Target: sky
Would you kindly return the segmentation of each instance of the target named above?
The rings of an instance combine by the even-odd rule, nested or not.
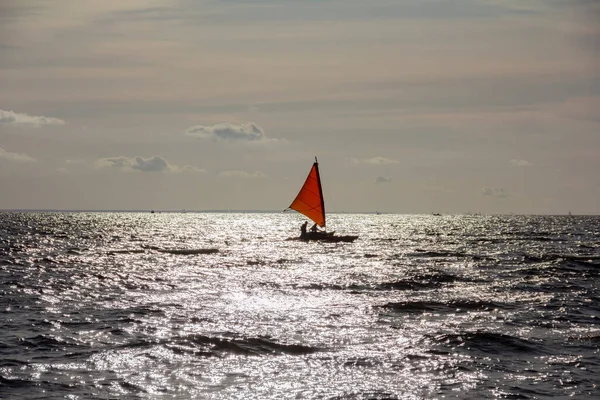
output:
[[[533,214],[600,214],[600,0],[172,0],[84,1],[0,0],[0,209],[137,210],[283,210],[293,201],[316,156],[319,160],[326,210],[334,212]]]

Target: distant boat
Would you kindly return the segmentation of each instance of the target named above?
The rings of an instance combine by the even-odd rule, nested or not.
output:
[[[295,238],[288,238],[291,240],[316,241],[335,242],[352,242],[359,237],[354,235],[340,236],[336,236],[334,231],[332,232],[320,231],[316,229],[317,225],[325,230],[326,226],[326,217],[324,200],[321,183],[317,158],[315,156],[315,161],[303,185],[295,199],[288,208],[296,211],[306,216],[315,223],[314,228],[308,231],[306,229],[307,222],[304,223],[300,236]]]

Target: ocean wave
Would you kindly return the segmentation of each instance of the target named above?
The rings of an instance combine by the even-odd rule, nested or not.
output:
[[[136,338],[129,342],[116,346],[115,348],[125,349],[140,348],[151,348],[157,346],[163,346],[179,354],[186,354],[205,357],[225,356],[230,354],[250,356],[277,355],[302,355],[314,353],[323,350],[319,348],[297,344],[280,343],[269,338],[265,337],[250,337],[246,338],[240,337],[209,336],[200,334],[192,334],[192,335],[158,339],[154,340],[146,337]]]
[[[300,355],[314,353],[320,351],[321,349],[304,345],[279,343],[269,338],[263,337],[237,338],[217,337],[197,335],[175,338],[168,343],[167,347],[175,346],[183,344],[196,349],[200,349],[205,353],[212,355],[220,355],[228,353],[243,355],[270,355],[277,354]]]
[[[592,266],[596,267],[600,266],[600,255],[575,255],[563,254],[550,253],[546,254],[537,255],[533,254],[524,254],[522,257],[522,261],[525,263],[537,263],[562,262],[568,262],[582,265],[583,266]]]
[[[430,258],[439,257],[455,257],[460,258],[469,257],[470,255],[463,252],[451,251],[436,251],[420,249],[415,249],[415,252],[411,253],[407,253],[406,255],[412,257],[432,257]]]
[[[445,284],[452,284],[458,282],[474,282],[473,278],[455,275],[440,271],[435,273],[423,274],[415,274],[404,279],[393,280],[382,282],[349,283],[344,285],[340,284],[322,283],[318,283],[291,285],[295,288],[303,289],[326,290],[347,290],[359,292],[368,291],[384,291],[401,290],[412,291],[437,289],[441,287]]]
[[[47,351],[59,348],[63,348],[66,346],[77,346],[77,343],[69,341],[67,339],[49,334],[42,334],[31,337],[25,338],[21,338],[19,341],[21,346],[26,347],[31,347],[35,348],[39,351]]]
[[[512,291],[530,293],[534,292],[543,293],[571,293],[585,290],[584,286],[574,283],[557,281],[553,282],[539,281],[532,280],[534,281],[522,282],[517,284],[512,287]],[[539,272],[535,275],[544,275]]]
[[[74,389],[78,387],[82,389],[85,385],[79,382],[72,382],[52,381],[41,379],[30,378],[26,379],[18,377],[5,377],[0,374],[0,398],[5,398],[1,395],[5,392],[11,397],[6,398],[31,399],[66,398],[68,398],[68,393],[73,393]]]
[[[143,245],[143,250],[141,252],[148,250],[156,251],[162,253],[177,255],[186,255],[209,254],[213,254],[221,252],[218,248],[206,247],[208,248],[164,248],[156,246],[150,245]],[[127,252],[131,252],[133,250],[124,250]]]
[[[369,289],[374,290],[413,290],[411,291],[423,290],[436,289],[442,286],[442,282],[434,281],[422,281],[410,279],[402,280],[381,283],[369,286]]]
[[[371,390],[369,391],[359,391],[350,393],[346,393],[338,395],[332,397],[328,397],[328,400],[397,400],[401,398],[392,393],[381,390]]]
[[[18,389],[25,388],[31,386],[36,386],[40,383],[36,380],[25,379],[17,378],[6,378],[0,374],[0,395],[4,389]]]
[[[439,312],[442,313],[457,313],[473,311],[491,311],[501,309],[511,308],[512,306],[491,301],[452,300],[447,302],[429,301],[397,302],[390,302],[378,307],[396,312],[419,313]]]
[[[197,249],[160,249],[157,251],[164,253],[172,254],[177,255],[187,255],[208,254],[212,254],[219,253],[219,249],[215,248],[201,248]]]
[[[434,273],[414,274],[407,279],[403,279],[395,281],[383,282],[379,283],[372,287],[373,290],[419,290],[436,289],[441,287],[445,284],[453,284],[457,282],[473,282],[473,279],[444,272],[440,271]]]
[[[146,250],[144,249],[123,249],[121,250],[111,250],[107,252],[108,255],[127,254],[139,254],[146,253]]]
[[[432,258],[455,259],[469,259],[475,261],[497,261],[492,255],[484,254],[477,254],[458,251],[447,250],[449,251],[431,250],[417,249],[416,248],[414,252],[405,254],[405,256],[413,258]]]
[[[21,360],[14,358],[8,358],[4,357],[0,362],[0,368],[4,368],[14,367],[21,368],[30,364],[29,360]]]
[[[479,330],[475,331],[464,331],[459,333],[449,334],[443,334],[427,337],[437,343],[436,344],[456,350],[461,349],[469,351],[477,351],[488,354],[494,354],[527,353],[534,354],[545,353],[539,344],[532,341],[507,334]]]

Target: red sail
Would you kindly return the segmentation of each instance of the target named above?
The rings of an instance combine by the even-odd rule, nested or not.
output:
[[[303,186],[289,208],[299,212],[309,218],[321,227],[325,227],[325,212],[324,203],[318,166],[318,162],[315,161]]]

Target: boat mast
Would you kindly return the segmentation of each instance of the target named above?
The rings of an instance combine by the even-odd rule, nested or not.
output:
[[[314,164],[316,172],[316,175],[317,179],[322,211],[323,217],[323,228],[327,227],[326,226],[326,216],[325,211],[324,198],[322,189],[320,176],[317,157],[315,155],[315,160]]]

